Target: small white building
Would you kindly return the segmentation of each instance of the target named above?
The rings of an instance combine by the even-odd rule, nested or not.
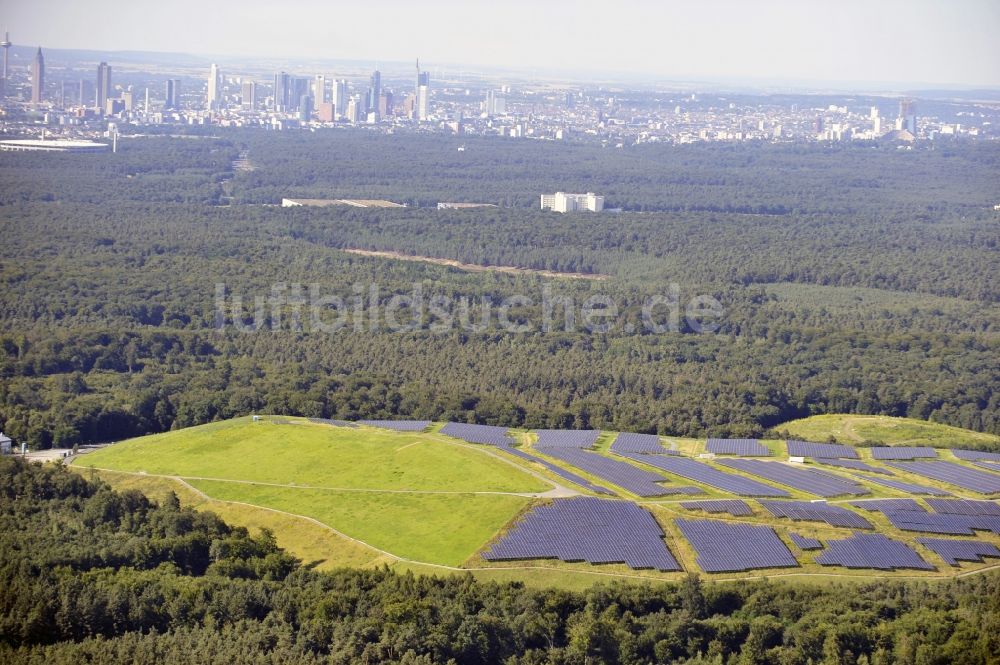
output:
[[[7,455],[11,454],[12,450],[12,439],[0,432],[0,454]]]
[[[541,194],[541,210],[553,210],[561,213],[581,211],[600,212],[604,209],[604,197],[591,192],[584,194],[577,194],[562,192],[557,192],[553,194]]]

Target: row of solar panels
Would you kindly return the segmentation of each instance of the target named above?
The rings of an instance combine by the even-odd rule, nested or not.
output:
[[[601,456],[585,453],[585,449],[593,446],[600,434],[600,430],[537,430],[536,447],[554,456],[556,451],[563,451],[562,460],[643,497],[698,493],[695,487],[663,487],[664,479],[638,468]],[[655,435],[620,433],[610,449],[619,455],[716,488],[742,496],[788,496],[787,492],[756,481],[722,472],[709,465],[690,459],[665,457],[677,453],[663,448]],[[845,495],[865,495],[871,492],[858,482],[821,471],[750,459],[723,459],[718,464],[826,498]],[[954,485],[963,489],[984,494],[1000,493],[1000,467],[990,466],[994,454],[960,450],[955,453],[962,459],[986,461],[978,463],[989,470],[974,469],[948,461],[923,461],[889,462],[890,466],[909,473]],[[788,440],[788,451],[794,456],[811,457],[824,464],[855,471],[892,475],[891,471],[868,465],[856,459],[857,452],[849,446]],[[441,429],[442,433],[471,442],[512,450],[515,442],[504,427],[449,422]],[[709,446],[721,453],[764,455],[770,451],[756,439],[709,439]],[[915,494],[948,496],[948,492],[937,488],[903,481],[860,475],[863,480]],[[878,459],[910,459],[925,453],[936,454],[932,448],[898,447],[872,450]],[[399,421],[363,420],[362,425],[391,428],[400,431],[422,431],[430,425],[430,421]],[[900,455],[878,453],[881,451],[903,451]]]
[[[532,510],[482,555],[488,562],[544,558],[595,563],[622,563],[636,569],[648,568],[663,571],[680,571],[681,567],[665,543],[662,528],[645,509],[631,502],[609,501],[588,497],[557,500]],[[694,550],[698,567],[707,572],[730,572],[799,566],[799,562],[773,529],[767,526],[702,519],[676,519],[675,524]],[[801,550],[824,549],[814,560],[821,565],[871,569],[934,569],[918,553],[905,544],[880,534],[856,532],[846,538],[829,540],[824,544],[814,539],[791,533],[793,543]],[[983,557],[1000,557],[1000,551],[994,545],[979,541],[962,541],[928,538],[919,540],[952,566],[959,560],[983,561]]]
[[[449,422],[441,429],[445,433],[471,442],[505,446],[514,445],[506,427]],[[856,449],[847,445],[820,443],[789,439],[787,445],[789,455],[827,460],[846,459],[859,459]],[[577,430],[537,429],[539,447],[564,447],[585,448],[593,446],[600,434],[600,430]],[[705,449],[709,453],[747,457],[771,456],[772,452],[758,439],[741,438],[729,439],[709,438]],[[612,445],[616,453],[662,454],[670,452],[663,448],[657,435],[622,432]],[[871,448],[873,458],[877,460],[910,460],[939,457],[935,448],[916,446],[876,446]],[[360,424],[402,431],[422,431],[430,425],[432,421],[416,420],[361,420]],[[970,461],[1000,462],[1000,453],[957,449],[952,452],[960,459]],[[347,425],[345,421],[325,421]]]

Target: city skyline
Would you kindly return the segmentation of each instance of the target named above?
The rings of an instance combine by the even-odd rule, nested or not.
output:
[[[783,0],[751,4],[721,0],[664,7],[626,0],[609,12],[590,3],[551,2],[539,7],[515,0],[504,13],[476,5],[439,0],[418,7],[389,1],[377,17],[382,36],[376,49],[356,26],[372,20],[372,10],[351,6],[318,9],[293,0],[276,14],[271,4],[255,0],[241,4],[238,12],[229,1],[197,6],[199,21],[187,20],[196,4],[185,0],[169,5],[115,6],[115,12],[98,11],[103,0],[82,7],[57,0],[41,0],[35,4],[10,6],[0,19],[18,43],[68,49],[157,51],[271,58],[324,58],[404,63],[416,51],[428,62],[468,67],[514,67],[549,72],[627,73],[636,76],[733,81],[774,81],[927,84],[972,87],[1000,87],[1000,44],[994,34],[1000,23],[1000,4],[982,0],[965,0],[947,5],[926,0],[867,3],[848,0],[818,19],[813,9]]]

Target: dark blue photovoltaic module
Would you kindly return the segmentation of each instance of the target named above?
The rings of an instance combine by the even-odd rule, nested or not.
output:
[[[556,499],[552,503],[535,508],[518,521],[508,533],[483,554],[484,559],[491,561],[546,558],[553,558],[568,562],[583,561],[594,563],[623,563],[634,569],[653,569],[663,571],[678,571],[682,569],[667,547],[662,529],[649,512],[632,502],[604,500],[590,497],[577,497],[568,499]]]

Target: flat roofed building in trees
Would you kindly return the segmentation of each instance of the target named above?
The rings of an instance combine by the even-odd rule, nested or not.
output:
[[[108,150],[108,144],[83,140],[22,139],[0,140],[0,151],[30,151],[53,152],[103,152]]]
[[[0,433],[0,454],[7,455],[11,454],[12,450],[12,439],[1,432]]]
[[[600,212],[604,209],[604,197],[591,192],[584,194],[577,194],[562,192],[557,192],[553,194],[541,194],[541,210],[553,210],[561,213],[581,211]]]

